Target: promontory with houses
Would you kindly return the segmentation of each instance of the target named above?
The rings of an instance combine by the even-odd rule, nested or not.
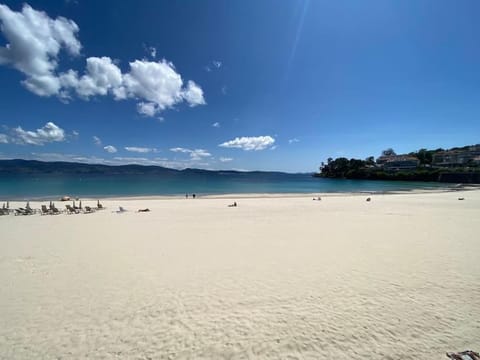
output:
[[[406,154],[396,154],[393,149],[387,149],[376,159],[372,156],[364,160],[342,157],[335,159],[329,158],[327,163],[322,163],[320,170],[315,176],[330,178],[400,180],[433,181],[471,183],[480,183],[480,144],[465,146],[446,150],[442,149],[431,150],[423,149]]]

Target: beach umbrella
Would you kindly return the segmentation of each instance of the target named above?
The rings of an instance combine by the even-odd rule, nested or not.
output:
[[[6,208],[9,209],[9,201],[7,201]]]
[[[73,202],[72,207],[75,208],[76,207],[75,204],[75,200],[73,200]]]
[[[82,209],[82,203],[80,199],[79,204],[79,209]]]

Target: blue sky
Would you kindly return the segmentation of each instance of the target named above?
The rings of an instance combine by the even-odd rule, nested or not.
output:
[[[218,169],[313,171],[328,157],[357,157],[378,156],[383,149],[392,147],[399,153],[425,148],[447,148],[480,142],[480,29],[478,1],[407,0],[323,1],[318,0],[208,1],[109,1],[60,0],[20,2],[0,0],[0,157],[91,162],[111,164],[135,163],[159,165],[178,168],[191,167]]]

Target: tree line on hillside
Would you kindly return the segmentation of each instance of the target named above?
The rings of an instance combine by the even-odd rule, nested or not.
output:
[[[423,181],[440,181],[444,174],[453,174],[471,172],[480,173],[479,165],[469,164],[472,166],[466,167],[444,168],[432,167],[433,158],[434,154],[445,150],[440,148],[435,150],[422,149],[405,155],[411,156],[418,159],[419,164],[416,168],[412,169],[397,170],[387,169],[377,165],[373,156],[368,157],[363,160],[360,159],[340,157],[335,159],[329,157],[326,164],[322,162],[319,173],[313,175],[317,177],[353,179],[386,180]],[[391,148],[382,151],[382,157],[387,157],[396,155],[395,151]],[[450,150],[466,150],[470,147],[466,146],[461,148],[455,148]]]

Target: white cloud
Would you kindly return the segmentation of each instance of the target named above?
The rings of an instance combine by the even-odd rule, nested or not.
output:
[[[4,134],[0,134],[0,144],[5,144],[9,143],[8,136]]]
[[[216,60],[212,61],[213,66],[217,68],[220,68],[222,66],[222,62],[220,61],[214,61]]]
[[[124,99],[123,93],[117,89],[121,87],[123,80],[121,70],[113,62],[109,57],[90,57],[86,59],[86,70],[84,75],[79,78],[77,73],[71,69],[69,71],[60,75],[60,82],[67,93],[69,88],[73,88],[80,97],[85,98],[98,95],[107,95],[110,91],[116,99]]]
[[[170,151],[174,152],[189,153],[192,151],[189,149],[178,147],[175,148],[171,148]]]
[[[95,145],[100,146],[102,146],[102,141],[99,137],[95,136],[92,137],[92,138]]]
[[[19,144],[42,145],[51,142],[61,142],[66,140],[65,131],[52,122],[48,122],[43,127],[38,129],[35,131],[29,131],[23,130],[20,126],[12,130],[13,136],[12,134],[13,142]]]
[[[114,161],[115,160],[123,162],[130,163],[142,164],[148,161],[148,159],[147,158],[133,157],[114,157]]]
[[[194,149],[190,154],[191,160],[199,160],[205,157],[209,157],[212,155],[205,150],[201,149]]]
[[[219,128],[220,127],[220,123],[218,122],[216,122],[212,124],[212,127]]]
[[[172,63],[165,60],[158,61],[138,60],[129,63],[130,71],[124,74],[110,57],[87,57],[86,66],[83,76],[71,69],[61,73],[57,73],[59,51],[63,48],[73,55],[80,55],[81,44],[77,38],[79,29],[75,22],[61,17],[53,19],[43,12],[35,10],[25,4],[21,12],[12,11],[8,6],[0,5],[0,29],[7,41],[7,45],[0,48],[0,65],[10,65],[25,74],[27,78],[22,82],[29,90],[40,96],[56,96],[65,101],[74,93],[86,100],[93,96],[113,96],[115,100],[135,99],[140,101],[136,109],[143,115],[152,116],[185,101],[191,107],[205,104],[203,89],[192,81],[184,82]],[[148,49],[152,57],[156,57],[156,49],[152,47]]]
[[[61,96],[68,97],[71,88],[81,97],[87,99],[92,96],[102,95],[111,95],[117,100],[122,100],[130,98],[140,100],[137,104],[137,110],[140,114],[151,117],[166,109],[171,108],[185,100],[190,107],[206,104],[203,91],[194,81],[188,81],[185,87],[181,75],[175,69],[172,63],[162,60],[157,62],[144,60],[136,60],[130,63],[130,71],[123,74],[116,64],[108,57],[89,57],[87,61],[87,67],[85,75],[79,77],[75,71],[70,70],[60,75],[60,82],[63,87]]]
[[[219,145],[220,147],[233,148],[239,148],[248,151],[254,150],[256,151],[265,149],[271,147],[275,143],[275,139],[270,136],[261,136],[257,137],[238,137],[232,140],[223,143]]]
[[[124,149],[127,151],[131,152],[142,153],[156,152],[159,151],[155,148],[139,147],[125,147]]]
[[[165,60],[154,62],[136,60],[130,63],[131,71],[123,76],[123,82],[119,92],[124,93],[126,97],[144,100],[138,104],[137,110],[142,114],[149,116],[153,116],[157,113],[171,107],[185,100],[191,107],[204,104],[203,90],[192,81],[188,81],[187,86],[183,88],[183,81],[180,75],[175,70],[173,64]]]
[[[293,139],[289,139],[288,142],[290,144],[294,143],[299,142],[299,139],[295,138],[291,138]]]
[[[158,111],[157,107],[155,103],[147,102],[149,103],[141,102],[137,104],[137,112],[143,115],[151,117],[155,116],[156,112]]]
[[[229,162],[233,160],[233,158],[224,157],[220,157],[219,160],[221,162]]]
[[[197,161],[202,159],[203,158],[210,157],[211,155],[209,152],[203,149],[197,149],[193,150],[185,148],[178,147],[176,148],[171,148],[170,151],[174,152],[185,153],[189,154],[192,161]]]
[[[116,153],[117,151],[116,147],[115,147],[111,145],[108,145],[104,147],[104,150],[108,152],[109,153]]]
[[[188,80],[187,88],[182,91],[182,96],[188,103],[190,107],[194,107],[198,105],[202,105],[206,104],[205,99],[204,101],[203,91],[199,86],[192,81]]]
[[[32,9],[29,5],[25,4],[20,12],[12,11],[8,6],[0,4],[0,29],[8,44],[4,47],[0,47],[0,64],[10,65],[25,74],[26,78],[22,83],[29,90],[40,96],[51,96],[59,93],[61,85],[59,80],[55,73],[59,52],[63,47],[72,55],[80,55],[81,45],[76,36],[79,29],[75,22],[62,17],[55,19],[50,18],[46,13]]]
[[[227,94],[227,86],[223,86],[221,89],[222,94],[225,95]]]

